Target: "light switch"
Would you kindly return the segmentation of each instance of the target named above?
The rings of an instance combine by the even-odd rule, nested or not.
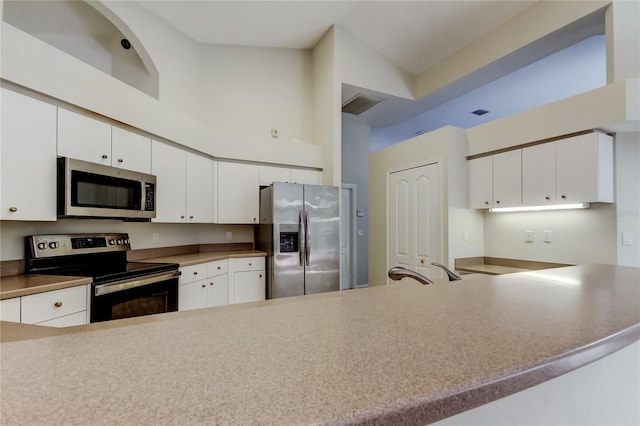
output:
[[[544,233],[544,242],[547,243],[551,243],[552,240],[551,235],[551,231],[549,230],[545,230]]]
[[[525,231],[525,242],[533,242],[534,240],[534,232],[532,231]]]
[[[627,231],[628,232],[622,232],[622,245],[626,246],[630,246],[633,245],[633,235],[632,233]]]
[[[463,241],[468,241],[469,239],[469,230],[464,230],[463,233]]]

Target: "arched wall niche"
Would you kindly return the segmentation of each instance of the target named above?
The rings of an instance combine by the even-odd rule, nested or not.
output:
[[[142,43],[125,23],[100,2],[89,2],[69,0],[23,1],[8,0],[3,2],[3,20],[12,25],[131,86],[157,99],[159,95],[159,77],[157,69]],[[130,49],[125,49],[121,42],[124,38],[130,42]]]

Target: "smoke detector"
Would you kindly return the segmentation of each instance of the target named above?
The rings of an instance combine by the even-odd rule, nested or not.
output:
[[[378,97],[366,94],[359,93],[354,96],[345,102],[342,106],[342,112],[343,112],[355,115],[359,115],[372,107],[384,99]]]

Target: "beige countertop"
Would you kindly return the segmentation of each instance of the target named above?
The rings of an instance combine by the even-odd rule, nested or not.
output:
[[[20,275],[0,277],[0,300],[34,294],[81,285],[90,284],[93,280],[88,277],[77,277],[50,275],[24,274]],[[265,252],[253,250],[235,250],[229,251],[203,252],[168,256],[139,260],[143,262],[160,263],[177,263],[182,267],[207,262],[232,258],[239,258],[259,256],[266,256]]]
[[[0,300],[17,297],[76,286],[90,284],[93,278],[85,277],[77,277],[49,275],[25,274],[23,275],[9,276],[0,278]]]
[[[143,259],[144,262],[161,263],[177,263],[181,266],[188,266],[196,264],[233,258],[241,258],[261,256],[266,256],[267,253],[255,250],[238,250],[236,251],[204,252],[184,254],[153,258]]]
[[[424,286],[406,279],[393,285],[126,319],[53,331],[48,338],[40,327],[23,328],[23,340],[1,343],[1,424],[89,424],[93,425],[158,424],[424,424],[456,414],[553,378],[613,352],[640,339],[640,268],[605,265],[585,265],[498,276],[478,276],[461,281]],[[20,324],[0,323],[3,338],[8,334],[20,335]]]

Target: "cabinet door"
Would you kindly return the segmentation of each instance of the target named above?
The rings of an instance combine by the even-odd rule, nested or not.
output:
[[[259,166],[259,186],[268,186],[275,182],[283,182],[287,183],[291,181],[291,170],[288,168],[268,166]]]
[[[106,165],[111,165],[111,125],[61,108],[58,111],[58,155]]]
[[[291,169],[291,182],[294,183],[305,184],[318,185],[322,185],[322,173],[321,171],[301,169]]]
[[[206,294],[206,280],[199,280],[179,285],[178,294],[178,310],[181,311],[195,309],[205,308],[207,299]]]
[[[484,209],[492,207],[493,203],[493,161],[491,156],[468,160],[469,176],[469,207],[473,209]]]
[[[20,306],[21,302],[20,297],[16,298],[6,299],[0,301],[0,320],[4,321],[15,322],[20,323]]]
[[[265,274],[263,271],[242,271],[234,273],[233,298],[233,303],[241,303],[265,300],[266,287]]]
[[[112,145],[111,149],[112,155],[112,166],[145,173],[151,173],[151,139],[117,127],[112,127]]]
[[[222,306],[228,304],[228,274],[223,274],[213,277],[208,277],[207,282],[206,303],[207,307]]]
[[[1,93],[2,100],[0,164],[1,178],[1,205],[0,220],[25,220],[56,221],[56,107],[24,95],[2,88]]]
[[[613,202],[613,154],[612,137],[599,133],[591,133],[557,141],[556,157],[557,167],[557,194],[559,203],[602,202]]]
[[[523,204],[530,206],[537,206],[549,204],[554,204],[556,201],[556,142],[547,143],[522,149],[522,172]]]
[[[259,211],[259,170],[258,166],[236,163],[232,163],[218,162],[218,223],[245,224],[252,224],[257,223]]]
[[[190,153],[186,153],[186,171],[187,175],[186,182],[186,210],[187,222],[198,223],[213,223],[213,185],[214,181],[213,174],[213,160]]]
[[[521,151],[520,149],[493,155],[493,207],[505,207],[522,206],[521,166]]]
[[[185,222],[186,188],[186,152],[171,146],[153,140],[152,145],[152,174],[156,175],[157,179],[156,188],[156,218],[153,219],[154,222],[175,223]]]

